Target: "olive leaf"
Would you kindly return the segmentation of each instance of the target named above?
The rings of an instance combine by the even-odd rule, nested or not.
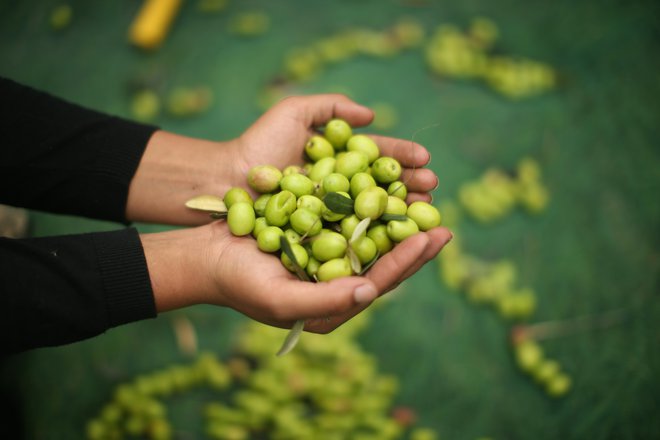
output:
[[[293,349],[297,343],[304,328],[305,320],[297,320],[292,327],[286,337],[284,341],[282,346],[276,355],[279,356],[285,355]]]
[[[303,320],[297,320],[291,328],[284,341],[282,346],[276,354],[278,356],[285,355],[293,349],[297,343],[304,329],[305,321]],[[281,248],[290,260],[297,276],[304,281],[312,281],[299,264],[288,240],[284,236],[280,236],[280,242]]]
[[[352,269],[354,273],[360,273],[362,270],[362,266],[360,261],[354,250],[350,244],[349,245],[346,251],[346,254],[349,258],[350,264]]]
[[[361,276],[365,273],[373,266],[380,256],[380,252],[377,252],[373,259],[363,266],[361,271],[357,273]]]
[[[361,237],[363,233],[365,233],[368,228],[370,224],[371,219],[369,217],[365,217],[367,218],[362,219],[356,226],[353,232],[349,241],[349,243],[350,243],[354,242]]]
[[[386,213],[381,215],[380,220],[387,222],[392,221],[405,221],[409,218],[405,215],[399,214],[390,214]]]
[[[327,208],[331,211],[335,213],[349,215],[353,213],[353,209],[354,203],[351,199],[336,192],[330,192],[324,196],[323,201]]]
[[[199,195],[190,199],[185,202],[185,206],[191,209],[212,213],[220,213],[227,212],[227,208],[224,202],[220,197],[213,195]]]

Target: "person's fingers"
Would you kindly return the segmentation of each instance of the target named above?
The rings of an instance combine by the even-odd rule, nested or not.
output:
[[[382,156],[386,156],[393,157],[399,161],[403,167],[411,168],[412,167],[422,167],[428,164],[430,160],[430,154],[426,148],[421,145],[409,140],[400,139],[377,135],[369,135],[378,145]]]
[[[403,275],[422,255],[426,247],[429,243],[429,237],[425,234],[415,234],[397,245],[392,250],[381,257],[367,273],[366,277],[374,282],[381,294],[390,290],[399,282]]]
[[[404,182],[409,192],[425,193],[433,191],[438,186],[439,182],[437,175],[431,170],[427,168],[416,168],[414,169],[403,169],[401,175],[400,180]]]
[[[403,276],[399,279],[399,283],[412,276],[425,264],[432,259],[435,258],[445,245],[450,241],[453,236],[451,232],[447,229],[442,227],[436,227],[426,232],[429,238],[429,242],[418,260],[404,272]]]
[[[326,282],[315,283],[295,280],[283,284],[272,291],[273,303],[269,306],[274,318],[280,321],[313,318],[322,318],[342,314],[359,304],[367,304],[373,301],[378,295],[377,288],[372,281],[363,277],[345,277]]]
[[[414,202],[416,201],[420,201],[424,202],[431,203],[433,199],[431,194],[427,193],[409,193],[406,198],[406,203],[409,205]]]
[[[341,94],[317,94],[319,95],[301,96],[296,96],[287,98],[281,101],[281,105],[287,106],[288,110],[294,112],[293,117],[302,118],[304,125],[308,127],[319,127],[324,125],[330,120],[334,118],[339,118],[343,119],[353,127],[359,127],[367,125],[372,122],[374,115],[373,111],[366,107],[356,103],[346,96]],[[299,109],[303,109],[302,113]]]

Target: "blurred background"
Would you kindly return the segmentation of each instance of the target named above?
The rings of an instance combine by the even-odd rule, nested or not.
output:
[[[660,13],[657,2],[475,0],[245,1],[197,0],[162,2],[147,15],[147,27],[131,31],[147,1],[127,0],[107,2],[31,0],[0,0],[0,75],[102,111],[155,124],[181,134],[220,140],[238,136],[272,103],[289,94],[340,92],[377,110],[374,125],[360,130],[416,140],[433,152],[430,166],[441,178],[433,199],[457,237],[443,256],[419,272],[359,322],[359,329],[317,339],[305,334],[293,368],[302,374],[321,354],[330,373],[339,358],[318,347],[333,347],[351,362],[369,364],[368,376],[391,379],[382,399],[369,414],[373,427],[340,427],[329,414],[343,411],[302,393],[297,400],[331,438],[500,439],[660,439],[660,331],[658,235],[660,225],[659,72]],[[257,427],[236,420],[209,428],[209,401],[249,412],[249,405],[234,397],[247,389],[263,391],[246,371],[271,371],[281,333],[267,334],[246,325],[246,318],[230,310],[200,306],[110,330],[97,338],[69,346],[36,350],[4,361],[1,372],[5,425],[22,427],[21,439],[119,438],[119,432],[139,438],[322,438],[321,434],[276,433],[274,420]],[[159,431],[147,422],[127,423],[132,411],[124,408],[113,416],[108,404],[122,405],[116,387],[179,366],[199,365],[199,352],[212,353],[215,367],[228,366],[234,381],[231,387],[192,380],[171,393],[152,393],[167,427]],[[29,235],[38,236],[118,229],[117,224],[29,211]],[[276,342],[257,350],[249,337]],[[165,225],[139,225],[141,232],[165,230]],[[350,385],[354,398],[369,390]],[[149,38],[150,25],[163,35]]]

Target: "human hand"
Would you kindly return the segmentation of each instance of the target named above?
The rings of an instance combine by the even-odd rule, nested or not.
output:
[[[261,252],[252,238],[232,236],[225,222],[217,222],[201,227],[141,235],[158,311],[161,312],[201,303],[213,304],[232,308],[253,319],[276,327],[289,328],[299,319],[307,320],[305,331],[322,333],[330,332],[364,309],[379,296],[387,292],[412,275],[436,255],[451,238],[451,233],[445,228],[438,227],[426,232],[421,232],[405,240],[378,260],[364,277],[352,276],[319,283],[301,281],[285,269],[276,256]]]

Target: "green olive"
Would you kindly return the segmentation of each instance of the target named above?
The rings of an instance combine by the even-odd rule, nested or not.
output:
[[[324,178],[322,183],[325,193],[334,192],[345,192],[349,191],[350,183],[347,177],[342,174],[338,173],[331,173]]]
[[[324,262],[336,258],[344,257],[347,247],[347,242],[346,238],[337,232],[325,230],[312,241],[312,256],[319,261]]]
[[[315,196],[311,195],[304,195],[297,199],[297,209],[306,209],[320,216],[324,205],[322,200]]]
[[[360,221],[360,219],[354,214],[346,217],[342,219],[340,224],[341,228],[341,233],[348,241],[352,236],[353,232]]]
[[[305,151],[310,159],[315,162],[317,162],[321,159],[327,157],[333,157],[335,152],[333,146],[328,140],[323,137],[319,135],[313,135],[308,141],[305,146]]]
[[[284,232],[284,235],[287,240],[290,244],[299,244],[301,240],[301,235],[291,228],[287,228]]]
[[[316,275],[321,264],[321,263],[312,256],[309,256],[308,263],[305,269],[306,269],[307,274],[311,277],[312,277]]]
[[[369,137],[365,135],[361,134],[357,134],[352,136],[347,142],[346,147],[348,151],[359,151],[363,153],[367,156],[369,164],[373,163],[380,155],[380,151],[377,144]]]
[[[297,165],[288,165],[290,166],[285,167],[282,172],[283,176],[286,176],[292,174],[302,174],[306,175],[307,171],[301,166]]]
[[[378,249],[375,243],[372,239],[367,236],[362,236],[350,244],[350,245],[361,263],[365,264],[371,261],[377,254]]]
[[[432,205],[426,202],[420,201],[413,202],[408,208],[407,214],[418,226],[421,231],[426,231],[441,224],[441,216],[438,210]]]
[[[265,216],[269,225],[278,226],[284,226],[288,222],[290,214],[296,210],[296,198],[294,194],[288,190],[284,190],[276,194],[275,194],[268,200],[265,211]]]
[[[264,216],[265,212],[265,209],[268,201],[272,195],[270,194],[261,194],[254,202],[254,207],[255,211],[258,216]]]
[[[397,160],[391,157],[380,157],[374,161],[371,167],[372,175],[377,182],[385,184],[393,182],[399,179],[402,171],[401,166]]]
[[[352,128],[347,122],[341,119],[332,119],[326,124],[324,132],[325,137],[333,146],[336,150],[344,149],[348,140],[352,135]]]
[[[278,251],[280,248],[280,238],[284,233],[281,228],[274,226],[267,226],[258,234],[257,239],[258,248],[264,252],[272,253]]]
[[[416,223],[412,219],[408,218],[403,221],[394,220],[387,223],[387,233],[390,238],[395,242],[400,242],[413,235],[419,232],[419,229]]]
[[[369,168],[368,158],[365,154],[359,151],[348,151],[337,157],[335,167],[335,172],[342,174],[350,180],[356,173],[365,171]]]
[[[353,274],[350,263],[347,258],[337,258],[324,262],[318,269],[316,274],[319,281],[329,281],[336,278],[350,276]]]
[[[299,244],[291,244],[291,249],[299,266],[303,269],[305,268],[308,262],[309,258],[308,254],[304,247]],[[289,271],[294,272],[295,270],[293,264],[289,258],[286,253],[282,252],[281,257],[281,262]]]
[[[269,193],[274,191],[277,189],[282,178],[282,172],[277,168],[271,165],[259,165],[254,167],[253,167],[248,171],[247,180],[248,185],[258,193]]]
[[[384,212],[388,214],[405,215],[408,208],[404,200],[390,195],[388,198],[387,205]]]
[[[298,209],[292,213],[289,219],[289,223],[294,230],[300,234],[310,236],[314,236],[320,233],[322,228],[322,222],[319,215],[312,212],[306,209]]]
[[[376,182],[372,176],[366,172],[359,172],[354,175],[350,180],[350,194],[354,200],[360,192],[367,188],[377,186]]]
[[[236,202],[228,209],[227,223],[232,234],[236,236],[243,236],[251,233],[255,225],[255,213],[251,203],[244,202]]]
[[[256,239],[261,231],[267,227],[269,226],[267,222],[265,217],[257,217],[255,221],[255,225],[252,232],[253,237]]]
[[[374,220],[382,215],[387,205],[388,194],[383,188],[377,187],[370,187],[359,193],[355,200],[354,207],[355,214],[361,219],[367,218],[368,217]]]
[[[371,238],[374,241],[381,256],[388,252],[393,248],[394,244],[387,233],[387,229],[386,225],[380,224],[381,225],[376,225],[368,229],[367,233],[367,237]]]
[[[320,182],[329,174],[335,171],[336,160],[335,157],[325,157],[316,162],[311,168],[308,174],[307,174],[310,179],[315,182]]]
[[[234,203],[241,202],[246,202],[252,205],[253,201],[249,193],[245,189],[238,187],[231,187],[225,194],[223,200],[228,210]]]
[[[292,174],[285,176],[281,179],[280,184],[281,189],[291,191],[296,197],[300,197],[304,195],[311,195],[314,191],[314,184],[307,176],[300,174]]]
[[[390,183],[387,189],[388,194],[399,198],[405,200],[407,196],[408,191],[406,185],[401,181],[398,180]]]

